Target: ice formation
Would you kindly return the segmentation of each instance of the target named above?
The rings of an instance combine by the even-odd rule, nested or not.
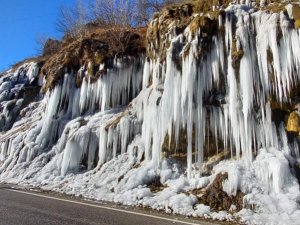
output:
[[[152,152],[152,158],[156,161],[166,134],[170,136],[174,133],[177,141],[180,129],[187,129],[188,143],[188,176],[191,176],[193,163],[202,164],[203,160],[203,147],[205,143],[205,126],[209,126],[216,139],[222,139],[225,146],[217,146],[225,149],[229,148],[232,154],[238,158],[242,157],[249,165],[253,160],[253,152],[260,148],[279,147],[278,135],[274,124],[271,118],[270,100],[272,96],[275,101],[282,103],[289,102],[289,93],[298,81],[299,55],[299,31],[291,28],[290,22],[284,13],[272,14],[263,11],[253,12],[247,6],[232,6],[226,9],[225,28],[225,41],[221,32],[212,38],[212,45],[209,52],[204,55],[198,53],[201,42],[198,38],[192,39],[191,34],[188,30],[183,34],[176,37],[171,37],[171,46],[168,51],[165,67],[166,74],[160,74],[152,71],[159,67],[155,61],[145,67],[152,76],[152,80],[162,79],[163,90],[162,94],[154,89],[146,104],[150,109],[144,106],[143,136],[145,141],[146,152]],[[176,51],[181,55],[185,55],[185,48],[190,48],[187,56],[182,57],[182,70],[176,70],[177,66],[173,59],[174,49],[178,46],[185,46]],[[241,48],[243,52],[238,69],[233,67],[233,51],[239,51]],[[195,138],[197,153],[196,160],[192,159],[192,142]],[[224,80],[227,87],[223,92],[219,90],[220,80]],[[161,98],[156,110],[152,109],[157,98]],[[237,19],[235,33],[233,33],[232,24]],[[268,54],[272,55],[273,61],[271,65],[268,60]],[[277,32],[282,32],[282,38],[277,40]],[[151,117],[158,118],[156,123],[152,122]],[[274,75],[274,80],[271,79],[270,74]],[[257,37],[253,37],[253,33],[257,33]],[[237,49],[233,49],[234,42]],[[196,132],[193,137],[193,128]],[[198,35],[202,35],[200,29]],[[183,40],[189,40],[186,44]],[[147,73],[144,77],[150,77]]]
[[[35,99],[31,99],[32,93],[38,91],[38,87],[42,85],[42,79],[39,75],[39,68],[37,63],[27,63],[18,68],[14,73],[10,74],[4,74],[0,79],[0,110],[1,108],[0,117],[0,131],[5,131],[9,129],[13,124],[21,109],[25,108],[28,103],[25,101],[31,101]]]
[[[207,36],[201,28],[194,34],[189,26],[179,35],[170,27],[167,36],[170,46],[166,51],[166,60],[162,63],[152,44],[148,50],[154,52],[154,58],[139,57],[115,60],[114,67],[96,81],[91,81],[84,67],[77,72],[83,84],[77,89],[75,74],[66,74],[53,90],[42,96],[38,94],[27,103],[23,103],[27,98],[19,94],[27,87],[40,87],[43,83],[36,63],[24,64],[15,72],[8,71],[0,80],[0,175],[0,180],[32,185],[73,194],[82,194],[87,197],[118,202],[125,204],[150,206],[155,209],[192,216],[233,219],[232,215],[226,212],[213,212],[209,207],[198,203],[195,195],[186,195],[190,190],[205,188],[217,173],[228,172],[228,179],[223,184],[223,190],[229,195],[235,195],[239,190],[245,193],[244,206],[255,205],[260,209],[255,212],[245,208],[234,216],[241,216],[245,222],[263,224],[296,224],[300,214],[299,203],[299,186],[291,168],[300,160],[297,139],[288,140],[284,125],[276,125],[272,118],[271,100],[280,104],[291,103],[290,95],[299,82],[300,54],[300,29],[294,29],[290,13],[272,13],[263,10],[255,11],[248,0],[227,7],[224,16],[219,18],[220,30],[207,39],[202,39]],[[182,132],[186,137],[187,146],[186,153],[187,166],[184,170],[172,160],[164,157],[163,146],[168,135],[169,147],[173,141],[178,145]],[[214,167],[212,175],[204,176],[205,149],[211,141],[218,152],[229,150],[232,160],[223,161]],[[151,192],[148,186],[157,179],[167,187],[157,193]],[[270,217],[274,215],[285,215],[284,220],[276,216],[276,220]],[[260,1],[262,7],[266,1]],[[169,150],[175,153],[177,148]],[[151,23],[158,22],[159,17]],[[240,58],[236,59],[237,51]]]

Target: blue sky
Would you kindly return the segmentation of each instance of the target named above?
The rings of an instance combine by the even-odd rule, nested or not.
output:
[[[17,62],[27,57],[36,56],[38,47],[36,41],[38,36],[45,36],[55,38],[60,38],[60,34],[56,31],[55,23],[58,16],[58,8],[62,5],[69,5],[74,4],[75,0],[0,0],[1,5],[0,22],[0,72]]]

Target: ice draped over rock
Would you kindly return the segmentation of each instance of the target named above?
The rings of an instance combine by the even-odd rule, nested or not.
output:
[[[62,186],[64,180],[77,175],[81,178],[81,172],[90,179],[94,179],[94,174],[105,180],[99,185],[94,183],[88,188],[105,189],[98,197],[108,200],[120,201],[130,204],[140,204],[165,209],[159,201],[167,202],[165,195],[155,195],[141,185],[150,183],[158,176],[162,183],[169,182],[170,187],[166,192],[171,196],[183,190],[190,191],[192,187],[201,188],[207,185],[212,177],[199,177],[205,172],[203,168],[206,158],[207,146],[212,143],[217,152],[229,151],[233,161],[227,161],[215,167],[214,172],[228,172],[228,180],[224,182],[223,189],[229,195],[235,195],[239,189],[248,194],[261,188],[263,193],[290,193],[298,185],[288,166],[300,159],[297,139],[288,140],[283,117],[280,125],[276,124],[272,115],[272,106],[274,102],[281,106],[294,103],[291,96],[299,84],[300,73],[300,36],[299,29],[295,29],[290,13],[281,11],[277,13],[251,8],[251,1],[240,1],[241,5],[231,5],[218,17],[218,30],[208,33],[206,28],[200,26],[196,31],[190,23],[180,34],[172,22],[165,36],[165,57],[154,48],[157,43],[148,43],[149,58],[144,56],[115,60],[114,66],[96,80],[92,80],[84,67],[75,73],[66,73],[53,89],[24,108],[11,128],[0,134],[0,178],[13,180],[24,179],[41,184],[54,182]],[[24,72],[26,79],[17,86],[15,80],[16,73],[7,72],[5,80],[1,78],[0,89],[0,124],[6,124],[10,119],[7,108],[9,91],[13,85],[18,92],[26,82],[31,83],[38,80],[38,73],[36,67],[31,67]],[[175,152],[182,135],[186,135],[186,177],[173,181],[179,172],[176,166],[169,168],[164,157],[163,146],[167,140],[170,147],[173,141],[176,147],[168,151]],[[131,201],[122,197],[122,191],[132,198],[135,187],[139,192],[138,196]],[[153,29],[162,20],[159,16],[151,22],[149,29]],[[244,201],[251,204],[259,199],[254,193]],[[193,196],[185,200],[192,209],[196,200]],[[291,194],[289,200],[296,204],[297,196]],[[81,87],[76,87],[76,77],[81,79]],[[175,212],[192,215],[178,208]],[[195,19],[204,15],[194,14],[190,18]],[[11,95],[9,101],[20,99]],[[195,210],[194,215],[204,215],[199,211]],[[263,198],[261,203],[272,200]],[[74,189],[79,188],[74,184],[70,184]],[[299,213],[296,205],[293,210]],[[262,7],[266,1],[260,1]],[[108,171],[113,173],[111,178]]]
[[[191,177],[192,167],[200,169],[204,159],[203,151],[209,131],[213,134],[216,142],[216,148],[231,149],[231,156],[242,157],[249,165],[253,160],[253,155],[257,149],[271,147],[279,148],[279,137],[271,117],[270,99],[280,103],[289,102],[289,94],[299,81],[300,49],[299,31],[295,29],[288,15],[282,12],[278,13],[271,13],[263,11],[255,11],[246,5],[234,5],[227,8],[224,15],[219,16],[219,27],[223,27],[210,38],[211,43],[203,43],[201,26],[195,35],[188,26],[182,34],[176,35],[171,26],[168,35],[170,46],[166,51],[166,58],[163,64],[158,58],[146,59],[140,58],[115,61],[115,66],[95,82],[91,82],[83,67],[78,73],[83,77],[81,88],[76,88],[74,74],[66,74],[62,82],[45,96],[46,108],[45,114],[39,124],[25,136],[30,139],[30,150],[37,148],[42,152],[56,143],[65,128],[66,123],[76,117],[128,104],[143,88],[145,93],[138,95],[136,109],[132,110],[139,119],[141,134],[144,140],[146,160],[151,160],[158,166],[161,160],[162,152],[162,146],[166,136],[172,137],[177,144],[181,130],[186,130],[187,136],[187,175]],[[114,135],[131,136],[131,131],[122,130],[120,134],[104,131],[103,136],[104,146],[98,145],[99,151],[98,159],[104,164],[108,149],[116,153],[117,144],[112,139]],[[10,152],[8,143],[13,141],[12,137],[7,140],[7,134],[2,142],[3,147],[2,152]],[[81,155],[76,161],[80,161],[88,147],[86,143],[80,145],[82,150],[71,150]],[[37,75],[34,69],[28,68],[28,78],[31,82]],[[129,142],[123,140],[121,152],[125,152]],[[241,53],[238,59],[234,58],[237,51]],[[204,44],[209,45],[207,49],[202,49]],[[217,145],[221,139],[224,146]],[[76,138],[70,137],[73,143]],[[115,145],[113,149],[107,147]],[[29,157],[26,161],[33,158]]]
[[[48,92],[42,101],[36,103],[35,109],[29,108],[31,114],[27,115],[35,123],[29,123],[26,117],[15,123],[14,127],[0,137],[1,141],[0,153],[3,160],[3,164],[0,168],[1,171],[8,171],[19,163],[29,162],[41,154],[47,152],[53,147],[58,153],[65,152],[60,166],[62,174],[66,174],[68,170],[78,171],[80,167],[84,157],[88,157],[88,163],[87,168],[92,169],[97,165],[96,156],[101,165],[112,156],[116,156],[117,152],[125,152],[129,141],[133,134],[139,130],[135,129],[129,120],[125,118],[120,121],[124,123],[117,124],[110,130],[109,123],[114,121],[107,120],[114,116],[115,120],[122,117],[118,113],[126,111],[124,107],[141,91],[142,83],[143,58],[128,58],[126,64],[116,60],[113,68],[95,82],[91,82],[88,76],[84,77],[81,88],[76,88],[76,75],[66,73],[63,79],[53,90]],[[103,112],[111,108],[115,108],[111,117],[107,116],[110,112],[104,113],[107,121],[103,121],[93,131],[87,127],[80,129],[79,128],[88,124],[82,116],[94,114],[98,111]],[[37,117],[36,113],[41,113],[44,111],[44,115]],[[22,155],[19,159],[11,160],[18,155]],[[83,69],[78,73],[87,73]],[[70,132],[70,127],[73,128],[74,133]],[[95,153],[98,148],[98,154]]]
[[[160,104],[156,106],[156,112],[151,112],[145,108],[143,130],[146,152],[152,152],[154,161],[158,160],[155,152],[159,152],[167,133],[171,138],[174,127],[176,140],[181,129],[187,129],[188,150],[187,148],[188,174],[191,175],[192,165],[195,161],[200,165],[203,161],[203,148],[205,144],[205,127],[209,125],[211,133],[215,135],[215,140],[222,139],[225,149],[231,149],[231,154],[238,158],[242,157],[249,165],[253,160],[253,154],[260,148],[279,147],[278,133],[271,117],[270,99],[281,104],[290,102],[290,93],[299,81],[299,50],[300,45],[299,30],[294,29],[291,21],[285,13],[270,13],[262,11],[254,12],[250,7],[244,6],[231,6],[226,9],[224,21],[221,15],[219,26],[224,26],[224,32],[220,31],[211,38],[211,45],[208,51],[201,51],[202,40],[198,38],[202,32],[201,27],[194,39],[188,27],[183,34],[178,36],[170,34],[171,45],[167,52],[166,61],[162,73],[154,72],[159,66],[160,61],[155,59],[145,66],[147,70],[144,77],[159,81],[154,82],[153,89],[157,92],[162,88],[163,94],[151,93],[151,95],[159,95]],[[238,65],[233,66],[233,58],[236,51],[242,52]],[[192,144],[194,138],[195,139],[197,151],[196,161],[192,157]],[[157,123],[148,123],[154,113],[158,116]],[[154,100],[145,103],[149,108],[155,106]],[[220,91],[220,85],[225,87],[225,91]],[[181,64],[181,69],[177,69],[177,64]],[[172,59],[181,58],[177,62]],[[217,104],[213,104],[213,100],[217,100]],[[178,53],[179,57],[173,55]]]
[[[36,80],[36,83],[34,88],[38,89],[38,86],[42,85],[42,79],[39,75],[39,69],[37,63],[31,62],[33,63],[26,63],[19,68],[13,73],[5,74],[0,77],[0,110],[1,108],[0,115],[0,131],[4,131],[9,129],[13,125],[14,121],[21,109],[25,107],[26,103],[24,101],[24,96],[28,96],[27,92],[33,85],[33,81]]]

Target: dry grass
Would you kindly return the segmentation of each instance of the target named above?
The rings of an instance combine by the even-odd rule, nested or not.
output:
[[[116,55],[119,57],[128,56],[137,56],[145,51],[145,28],[128,29],[125,34],[128,38],[126,48],[124,46],[120,46],[122,39],[117,42],[113,37],[112,33],[117,31],[110,29],[105,29],[93,27],[88,29],[83,36],[77,38],[73,38],[66,36],[62,41],[62,48],[47,59],[43,65],[41,71],[46,78],[46,84],[43,88],[43,92],[53,88],[56,84],[63,76],[66,71],[71,72],[76,71],[83,66],[87,69],[92,80],[96,80],[100,76],[99,69],[100,64],[105,64],[105,69],[109,68],[109,64]],[[76,82],[80,85],[80,81]]]

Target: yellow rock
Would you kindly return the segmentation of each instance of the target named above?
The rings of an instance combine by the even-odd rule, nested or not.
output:
[[[300,130],[300,118],[299,114],[295,111],[291,112],[288,118],[287,125],[286,127],[287,131],[298,132],[299,134]]]
[[[300,19],[299,19],[295,20],[295,21],[294,25],[296,29],[300,28]]]
[[[296,29],[299,28],[300,28],[300,6],[297,4],[293,4],[292,12],[293,16],[293,17],[295,21],[294,25]]]

